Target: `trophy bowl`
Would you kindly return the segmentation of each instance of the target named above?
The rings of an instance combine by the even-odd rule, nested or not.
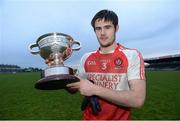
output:
[[[63,33],[59,33],[55,32],[56,33],[48,33],[41,36],[37,39],[36,43],[30,44],[29,47],[30,52],[35,55],[39,54],[44,60],[46,60],[51,59],[53,63],[43,70],[41,74],[41,79],[39,80],[35,83],[35,87],[36,89],[45,90],[49,90],[66,89],[66,86],[67,84],[75,82],[80,81],[75,75],[74,77],[74,70],[70,67],[66,66],[65,67],[63,62],[67,59],[69,58],[73,51],[78,51],[81,47],[81,43],[75,40],[69,35]],[[38,48],[38,50],[33,50],[34,47]],[[76,47],[73,47],[73,45],[76,45]],[[67,51],[70,50],[72,51]]]

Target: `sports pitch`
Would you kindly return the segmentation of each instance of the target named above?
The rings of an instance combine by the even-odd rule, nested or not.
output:
[[[33,119],[42,120],[66,120],[70,119],[77,120],[81,119],[81,112],[80,107],[83,97],[78,93],[74,94],[70,94],[64,90],[47,91],[37,90],[34,88],[34,84],[40,77],[40,73],[32,73],[27,73],[5,74],[0,74],[0,120],[6,120],[4,119],[13,120],[35,120]],[[153,119],[157,120],[158,119],[169,120],[176,119],[180,119],[180,71],[146,71],[147,85],[147,95],[145,104],[143,108],[139,109],[132,109],[131,119],[139,120],[141,119],[148,120]]]

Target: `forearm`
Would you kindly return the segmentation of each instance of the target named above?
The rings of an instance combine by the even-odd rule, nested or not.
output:
[[[96,86],[94,90],[94,94],[98,96],[115,104],[127,107],[132,107],[137,108],[142,107],[142,106],[144,103],[145,97],[143,96],[136,95],[138,94],[133,90],[121,91],[109,90],[111,89],[109,89],[97,86]]]
[[[129,107],[136,107],[134,108],[142,107],[142,106],[144,103],[146,93],[146,89],[145,80],[134,80],[129,82],[129,84],[130,90],[126,90],[122,91],[113,90],[102,87],[101,87],[97,85],[92,84],[90,81],[86,80],[82,80],[82,81],[66,85],[68,86],[66,87],[79,89],[81,95],[88,96],[96,95],[106,100],[118,105]]]

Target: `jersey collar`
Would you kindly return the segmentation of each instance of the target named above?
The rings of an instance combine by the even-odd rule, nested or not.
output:
[[[111,54],[117,51],[118,50],[124,49],[123,48],[123,46],[121,44],[117,43],[117,45],[115,49],[115,50],[112,51],[106,54]],[[97,49],[97,54],[102,54],[104,53],[101,53],[100,48],[100,46],[98,50]]]

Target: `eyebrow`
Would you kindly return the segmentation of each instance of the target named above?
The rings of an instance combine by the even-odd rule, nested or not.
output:
[[[106,25],[103,27],[108,27],[108,28],[113,26],[111,25]]]
[[[98,28],[98,29],[103,27],[107,28],[109,28],[113,26],[111,25],[106,25],[104,26],[101,27],[101,26],[94,27],[96,28],[94,29]]]

